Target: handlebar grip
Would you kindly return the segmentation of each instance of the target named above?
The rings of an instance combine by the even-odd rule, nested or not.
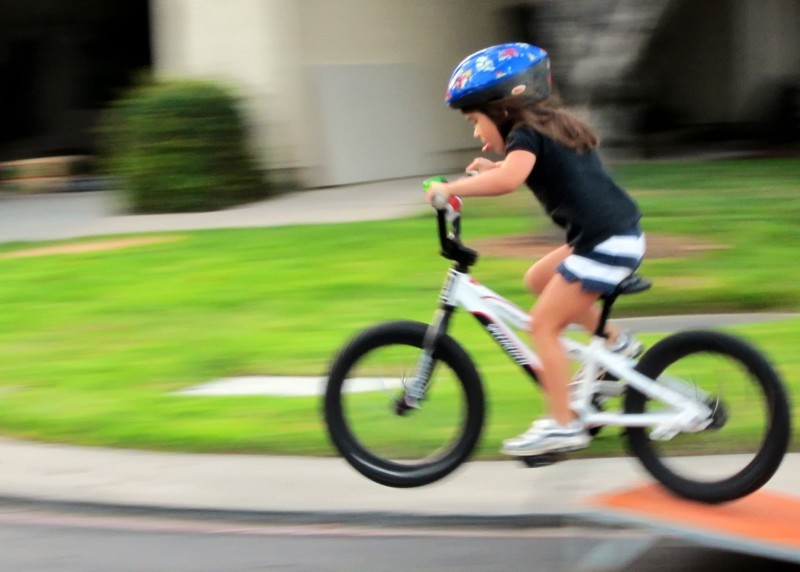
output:
[[[457,196],[449,196],[443,193],[435,193],[431,199],[432,206],[438,211],[447,211],[449,221],[456,218],[460,215],[462,204],[461,198]]]
[[[432,183],[447,183],[447,179],[443,176],[435,176],[427,179],[422,183],[423,189],[426,193],[429,189]]]
[[[460,216],[462,202],[460,198],[456,196],[449,196],[443,193],[436,192],[431,197],[431,205],[438,211],[446,211],[448,222],[452,222]],[[446,177],[441,176],[437,176],[426,179],[423,183],[423,189],[427,192],[433,183],[447,183]]]
[[[437,210],[445,210],[448,206],[449,201],[448,200],[449,196],[444,193],[435,193],[431,198],[431,203],[433,207]]]

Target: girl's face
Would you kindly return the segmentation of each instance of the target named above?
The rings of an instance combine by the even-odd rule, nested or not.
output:
[[[499,154],[503,154],[505,149],[505,143],[497,127],[491,119],[484,113],[477,111],[466,113],[466,117],[474,126],[474,130],[473,137],[481,140],[483,144],[482,151],[486,152],[491,151]]]

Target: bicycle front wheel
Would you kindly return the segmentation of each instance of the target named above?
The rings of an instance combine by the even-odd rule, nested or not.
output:
[[[627,432],[630,448],[653,477],[677,495],[693,500],[708,503],[727,502],[750,494],[765,484],[777,470],[788,447],[790,436],[790,412],[787,396],[778,375],[765,357],[744,341],[724,333],[708,331],[691,331],[671,335],[652,347],[640,360],[636,370],[651,378],[682,389],[688,398],[701,399],[712,409],[711,424],[703,431],[679,434],[667,441],[652,440],[648,428],[629,428]],[[657,412],[665,406],[629,387],[624,407],[627,413]],[[720,455],[709,462],[707,455]]]
[[[324,402],[324,418],[333,444],[350,465],[374,482],[393,487],[416,487],[439,480],[457,468],[470,454],[478,441],[484,421],[484,394],[476,368],[466,352],[448,335],[441,336],[433,355],[435,363],[428,390],[418,409],[398,410],[397,403],[415,374],[427,328],[427,324],[405,321],[382,324],[361,333],[346,346],[335,360],[328,378]]]

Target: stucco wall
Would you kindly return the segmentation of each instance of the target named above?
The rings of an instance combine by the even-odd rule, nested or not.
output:
[[[296,91],[293,87],[298,81],[298,44],[297,3],[292,0],[232,0],[226,3],[215,0],[152,0],[154,57],[154,69],[159,77],[203,77],[223,80],[238,87],[245,102],[252,121],[254,144],[264,165],[271,168],[296,167],[298,154],[296,136],[299,109],[295,102]]]
[[[310,107],[328,118],[327,130],[319,131],[317,122],[308,123],[304,148],[309,154],[309,160],[324,171],[330,149],[347,145],[359,163],[348,176],[341,173],[333,179],[358,177],[357,170],[385,173],[389,177],[430,173],[460,168],[466,157],[476,152],[470,130],[458,113],[448,110],[443,101],[446,84],[452,70],[463,57],[489,44],[512,39],[503,23],[503,8],[515,2],[499,0],[408,0],[403,2],[364,0],[302,0],[300,17],[307,100]],[[322,75],[334,82],[338,68],[349,77],[362,77],[361,89],[336,101],[317,91],[316,80]],[[314,168],[311,178],[312,185],[323,181],[327,176]],[[344,94],[344,86],[328,85],[329,90]],[[349,122],[348,117],[360,118],[356,123]],[[364,118],[365,108],[373,115]]]
[[[458,113],[448,110],[442,101],[447,80],[454,66],[465,56],[489,44],[519,39],[520,27],[508,21],[508,7],[524,4],[523,0],[152,0],[153,12],[154,61],[157,74],[222,77],[241,86],[255,127],[255,144],[266,167],[295,169],[308,185],[318,186],[456,170],[477,151],[470,130]],[[658,33],[652,57],[659,67],[665,100],[683,112],[685,121],[711,123],[753,120],[759,113],[767,84],[800,72],[800,0],[672,0],[672,27]]]
[[[474,148],[470,130],[457,113],[448,110],[442,101],[449,73],[463,57],[491,43],[512,39],[503,33],[501,8],[515,3],[509,0],[409,0],[402,2],[386,0],[153,0],[155,68],[161,77],[185,75],[219,77],[241,84],[255,119],[257,147],[263,148],[269,166],[297,168],[309,184],[317,186],[357,181],[359,174],[369,172],[369,179],[416,175],[456,168]],[[376,119],[381,136],[389,140],[382,165],[375,147]],[[341,83],[344,77],[352,77],[362,90],[348,98]],[[348,148],[355,164],[342,172],[342,147]],[[381,116],[372,95],[379,97],[387,115]],[[373,118],[352,121],[363,115],[367,101]],[[403,149],[413,150],[394,160],[391,155]],[[358,167],[369,159],[373,168]],[[382,77],[395,84],[389,90]]]

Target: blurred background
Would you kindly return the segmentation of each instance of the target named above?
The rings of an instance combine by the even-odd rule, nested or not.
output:
[[[605,153],[644,159],[692,151],[782,150],[798,146],[800,131],[800,0],[269,0],[25,0],[0,0],[0,162],[54,156],[91,156],[98,152],[97,124],[103,110],[143,73],[160,78],[186,77],[219,80],[235,87],[242,100],[255,159],[274,179],[292,180],[305,187],[324,187],[451,171],[476,153],[470,130],[443,102],[446,83],[453,68],[463,57],[487,45],[508,41],[529,41],[551,52],[555,84],[567,103],[585,111],[604,139]]]
[[[0,301],[0,432],[6,436],[86,445],[205,452],[331,455],[316,396],[226,395],[213,399],[179,393],[198,384],[233,378],[302,376],[317,383],[337,350],[360,328],[389,319],[429,320],[440,291],[442,269],[432,224],[418,184],[423,176],[461,171],[480,149],[469,124],[443,102],[450,73],[465,56],[494,43],[527,40],[551,52],[555,87],[569,106],[588,117],[604,141],[601,152],[614,163],[614,176],[632,192],[646,214],[649,254],[643,272],[658,285],[654,296],[630,297],[618,317],[750,312],[779,314],[782,319],[735,330],[769,352],[795,395],[800,377],[800,266],[788,262],[800,259],[800,0],[0,0]],[[525,192],[471,210],[468,237],[483,254],[481,276],[514,302],[530,304],[519,270],[564,240]],[[481,327],[464,320],[454,326],[492,384],[492,403],[505,414],[493,418],[479,456],[496,459],[501,439],[518,432],[544,404],[519,368],[485,341]],[[691,442],[686,451],[739,451],[757,431],[735,424],[733,432],[703,449]],[[412,205],[398,220],[373,220],[383,202],[364,200],[383,194],[389,207]],[[623,441],[613,435],[593,448],[591,455],[624,455]],[[135,214],[220,211],[208,217],[142,217]],[[298,188],[317,189],[266,202],[260,199]],[[741,420],[756,419],[757,401],[741,393],[750,410]],[[742,157],[748,160],[660,161],[675,158]],[[388,442],[406,437],[390,427],[377,433]],[[67,243],[38,247],[26,242],[67,239]],[[163,236],[87,238],[157,232]],[[643,331],[648,345],[661,333]],[[98,193],[53,192],[98,189]]]

